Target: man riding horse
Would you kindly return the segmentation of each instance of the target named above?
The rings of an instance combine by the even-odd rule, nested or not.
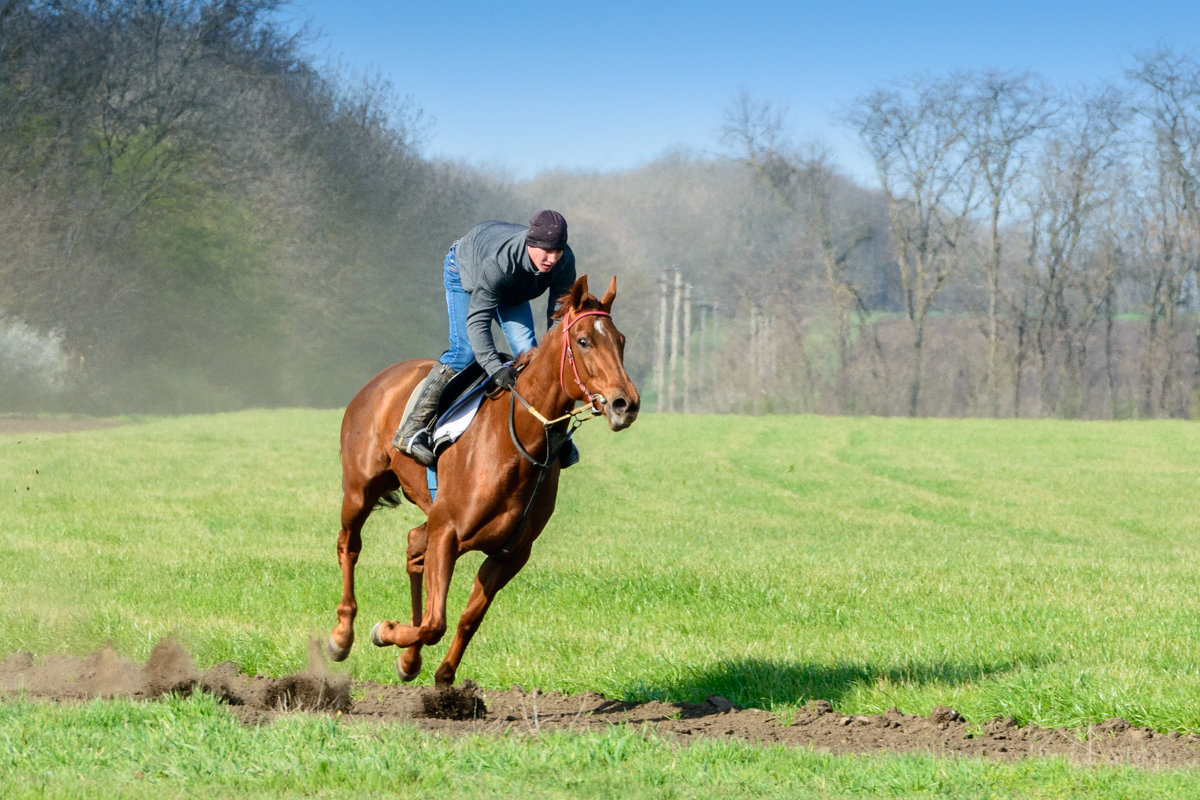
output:
[[[477,360],[495,386],[511,390],[516,380],[516,370],[498,354],[492,333],[493,320],[498,322],[515,356],[537,346],[530,301],[548,292],[547,323],[552,327],[560,298],[570,291],[576,278],[575,256],[567,243],[567,222],[559,212],[544,209],[533,215],[528,226],[492,220],[477,225],[452,245],[444,259],[443,275],[449,319],[449,345],[427,377],[409,415],[397,431],[392,445],[425,466],[432,466],[437,459],[431,440],[439,398],[452,377]],[[572,442],[562,452],[562,467],[577,463],[579,453]]]

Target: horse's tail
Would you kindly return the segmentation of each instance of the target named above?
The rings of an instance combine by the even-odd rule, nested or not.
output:
[[[402,491],[398,489],[386,493],[379,497],[374,506],[375,509],[384,508],[388,509],[395,508],[401,505],[404,499]]]

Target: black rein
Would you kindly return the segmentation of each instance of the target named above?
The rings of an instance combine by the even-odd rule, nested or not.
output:
[[[583,421],[573,417],[567,433],[561,433],[546,425],[542,426],[546,436],[546,457],[544,462],[537,460],[523,445],[520,441],[515,428],[515,404],[518,397],[527,408],[529,403],[514,390],[510,389],[510,402],[509,429],[511,438],[518,452],[537,469],[538,474],[534,489],[519,521],[500,548],[486,552],[490,557],[505,558],[511,555],[511,548],[517,541],[530,515],[535,501],[544,483],[549,468],[570,439],[570,435]]]

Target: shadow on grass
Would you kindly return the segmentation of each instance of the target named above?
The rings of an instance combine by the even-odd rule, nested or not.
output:
[[[707,668],[687,670],[676,679],[661,683],[639,682],[626,686],[625,697],[634,701],[703,702],[709,695],[720,695],[743,707],[768,708],[802,704],[811,700],[828,700],[836,704],[841,698],[860,690],[869,690],[881,684],[908,687],[935,684],[954,686],[976,682],[1036,665],[1041,659],[978,664],[920,663],[886,667],[867,664],[810,665],[755,659],[720,661]]]

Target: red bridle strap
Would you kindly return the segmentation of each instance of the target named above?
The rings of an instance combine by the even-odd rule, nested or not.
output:
[[[598,414],[600,409],[595,409],[594,395],[588,390],[582,381],[576,365],[570,340],[570,330],[573,325],[585,317],[594,316],[611,317],[610,313],[600,310],[584,311],[573,317],[568,309],[562,323],[563,337],[563,350],[560,365],[560,385],[565,393],[570,394],[565,382],[566,364],[570,363],[574,381],[583,394],[584,402],[592,405]],[[604,402],[603,396],[599,399]]]

